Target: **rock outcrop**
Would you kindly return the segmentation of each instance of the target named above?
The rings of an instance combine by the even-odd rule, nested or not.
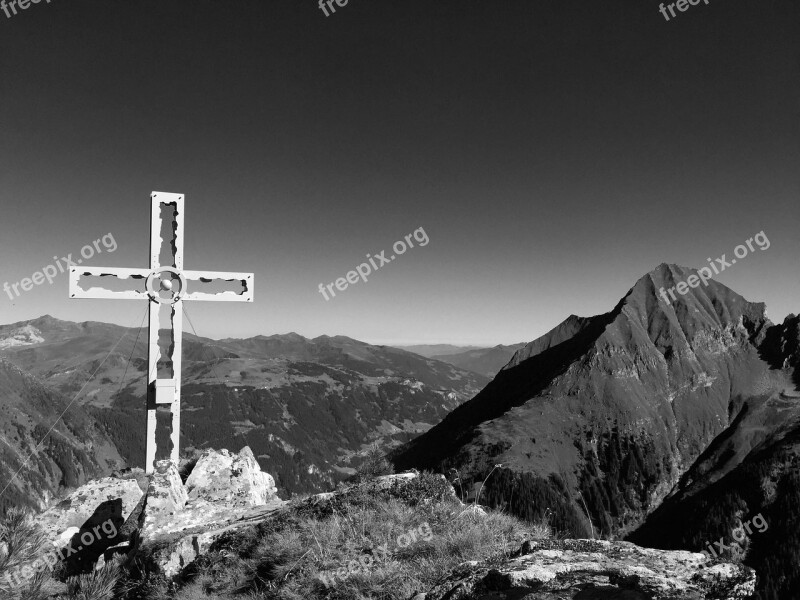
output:
[[[153,570],[172,578],[202,553],[224,532],[267,517],[285,504],[278,496],[272,475],[263,472],[249,447],[244,447],[238,455],[225,450],[207,450],[201,455],[184,484],[177,468],[169,461],[157,462],[139,518],[140,546],[135,550],[146,558]]]
[[[343,495],[358,498],[390,490],[413,495],[423,505],[434,498],[417,497],[422,488],[401,489],[418,482],[417,472],[384,476],[290,503],[275,496],[273,478],[260,470],[248,447],[237,455],[224,451],[208,451],[201,457],[184,485],[177,467],[168,461],[158,462],[143,495],[135,480],[106,479],[90,483],[41,517],[50,538],[88,531],[87,524],[99,518],[114,519],[123,541],[111,547],[106,539],[103,553],[89,557],[75,571],[103,565],[114,555],[122,555],[144,567],[149,573],[176,582],[197,559],[224,544],[228,534],[272,520],[281,515],[318,514],[339,510]],[[716,599],[743,600],[753,593],[756,579],[752,569],[733,564],[709,563],[703,555],[689,552],[645,549],[631,543],[587,540],[541,540],[527,541],[506,560],[496,556],[485,562],[465,563],[449,574],[444,573],[435,588],[416,596],[416,600],[708,600]],[[464,510],[451,485],[444,483],[450,493],[434,496],[440,501],[451,502],[456,512],[466,519],[487,519],[485,511],[474,503]],[[123,527],[120,521],[123,515],[128,517]]]
[[[283,503],[277,495],[273,478],[267,473],[262,472],[250,449],[246,447],[237,455],[225,450],[207,450],[200,458],[184,484],[176,467],[169,461],[158,461],[149,486],[140,518],[140,531],[142,539],[151,541],[214,524],[225,524],[235,521],[250,510]]]
[[[148,487],[144,505],[140,517],[140,529],[142,536],[147,538],[152,537],[165,527],[171,527],[176,521],[185,517],[184,509],[188,500],[188,495],[182,481],[177,467],[168,460],[156,462]]]
[[[712,599],[743,600],[749,598],[755,590],[756,576],[751,568],[726,563],[710,564],[702,554],[683,551],[668,551],[645,549],[630,543],[589,540],[540,540],[525,542],[515,558],[496,568],[477,570],[475,565],[465,564],[446,581],[425,595],[425,600],[465,600],[469,599],[522,600],[706,600]]]
[[[134,555],[140,553],[150,559],[155,571],[172,577],[207,548],[212,541],[232,526],[256,522],[274,512],[284,504],[277,495],[274,481],[270,474],[262,472],[250,449],[246,447],[237,455],[225,450],[220,451],[208,450],[201,456],[184,485],[177,467],[168,460],[157,462],[154,473],[147,480],[145,493],[136,479],[111,477],[89,482],[61,502],[39,515],[36,519],[47,539],[66,560],[68,573],[86,571],[99,560],[101,564],[115,554]]]
[[[232,454],[226,450],[219,451],[207,450],[199,458],[185,484],[189,505],[200,506],[205,502],[214,505],[223,504],[231,508],[251,507],[264,505],[277,495],[277,491],[272,476],[261,471],[259,464],[249,447],[245,447],[238,455]]]

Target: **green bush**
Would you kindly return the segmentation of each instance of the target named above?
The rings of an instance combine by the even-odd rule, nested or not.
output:
[[[388,461],[383,450],[377,444],[373,444],[367,451],[363,462],[356,468],[355,481],[361,483],[372,479],[379,476],[393,474],[394,472],[394,467],[392,463]]]

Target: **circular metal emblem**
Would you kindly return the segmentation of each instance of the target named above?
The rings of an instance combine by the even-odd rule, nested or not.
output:
[[[184,275],[177,269],[173,267],[161,267],[151,272],[146,281],[146,290],[151,299],[159,303],[168,303],[173,304],[180,300],[186,292],[186,280]],[[171,279],[162,279],[163,273],[170,273],[176,278],[179,283],[179,289],[175,290],[175,281]],[[166,298],[161,297],[159,293],[162,291],[171,292],[171,296]],[[158,289],[155,288],[158,284]]]

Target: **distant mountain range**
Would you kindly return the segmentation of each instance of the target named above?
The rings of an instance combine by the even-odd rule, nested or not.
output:
[[[524,347],[524,342],[512,345],[500,345],[485,348],[472,346],[462,347],[443,344],[436,345],[404,346],[402,349],[451,364],[457,367],[492,378],[510,361],[516,351]]]
[[[492,378],[514,357],[517,351],[527,344],[520,343],[512,345],[500,345],[490,348],[480,348],[452,354],[435,355],[435,358],[461,368]]]
[[[273,475],[283,494],[331,489],[335,482],[353,472],[371,445],[390,449],[429,429],[454,408],[478,393],[489,378],[399,349],[371,345],[341,336],[309,339],[293,334],[216,341],[184,333],[182,407],[182,448],[239,448],[249,444],[265,470]],[[19,497],[27,494],[39,501],[62,485],[71,486],[116,465],[144,465],[145,384],[147,331],[121,327],[97,322],[71,323],[47,316],[0,327],[0,357],[14,383],[3,391],[0,430],[9,440],[3,447],[2,480],[19,468],[21,458],[32,450],[44,426],[57,421],[58,409],[81,392],[70,413],[83,424],[80,430],[67,423],[56,427],[56,432],[73,427],[73,435],[60,443],[70,445],[61,452],[75,457],[81,449],[86,453],[85,464],[74,476],[59,473],[55,466],[37,469],[52,473],[47,483],[29,469],[20,472]],[[47,413],[25,400],[35,392],[51,399],[42,404],[53,408]]]
[[[481,501],[534,520],[548,515],[555,527],[577,536],[626,537],[645,546],[702,551],[721,539],[730,546],[736,526],[760,513],[770,526],[766,533],[755,532],[742,542],[747,563],[761,575],[757,599],[800,598],[800,373],[800,323],[791,314],[781,326],[768,321],[764,304],[749,302],[717,281],[692,289],[668,305],[658,291],[689,280],[697,271],[665,263],[640,279],[610,312],[590,318],[572,316],[540,338],[523,347],[476,397],[455,409],[443,422],[398,450],[392,457],[398,468],[428,468],[448,473],[472,495],[485,479]]]
[[[479,346],[463,346],[447,344],[430,344],[426,345],[401,345],[395,347],[429,358],[441,355],[461,353],[470,350],[477,350],[482,348]]]

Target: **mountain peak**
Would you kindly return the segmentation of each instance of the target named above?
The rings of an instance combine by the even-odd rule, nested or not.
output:
[[[766,308],[764,303],[749,301],[731,289],[715,280],[712,268],[707,265],[698,269],[675,264],[662,263],[638,280],[622,299],[614,311],[626,309],[629,315],[633,312],[648,320],[656,319],[658,314],[671,315],[670,319],[676,319],[684,325],[689,321],[704,321],[713,326],[740,322],[743,316],[752,321],[766,318]]]

